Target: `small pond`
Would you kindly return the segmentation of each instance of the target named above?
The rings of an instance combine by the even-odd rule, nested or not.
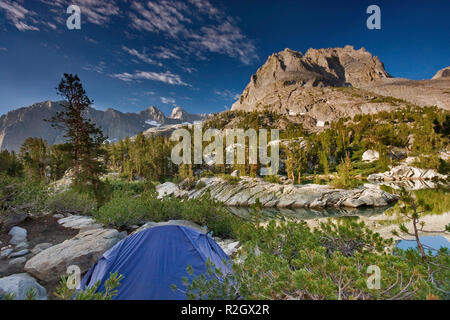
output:
[[[441,236],[420,236],[419,238],[421,242],[424,247],[425,251],[431,250],[432,254],[436,254],[436,250],[438,250],[441,248],[449,248],[450,250],[450,243],[445,237]],[[412,248],[417,248],[417,244],[415,240],[401,240],[397,242],[397,247],[400,249],[406,250]]]

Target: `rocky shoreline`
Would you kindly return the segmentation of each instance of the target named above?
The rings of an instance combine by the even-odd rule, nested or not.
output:
[[[421,180],[446,180],[447,176],[439,173],[432,169],[423,169],[410,166],[406,164],[402,164],[397,166],[391,167],[390,170],[382,173],[377,173],[369,175],[368,178],[369,181],[382,181],[387,182],[398,181]]]
[[[198,180],[193,188],[189,190],[184,189],[178,185],[171,182],[167,182],[156,186],[159,199],[167,196],[186,197],[190,199],[200,198],[207,193],[214,199],[228,206],[232,207],[249,206],[255,203],[257,198],[265,208],[275,207],[278,208],[315,208],[338,207],[349,207],[354,208],[368,206],[378,207],[388,205],[398,200],[398,197],[382,190],[377,186],[369,184],[351,190],[338,189],[330,186],[313,184],[300,185],[271,183],[258,178],[242,177],[238,183],[231,183],[219,177],[211,177],[209,178],[202,178]]]

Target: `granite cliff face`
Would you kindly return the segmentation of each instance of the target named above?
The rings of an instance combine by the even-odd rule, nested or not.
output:
[[[7,149],[11,151],[18,151],[27,137],[40,137],[46,140],[50,144],[56,144],[65,142],[64,133],[60,130],[52,128],[50,123],[44,120],[50,118],[63,108],[62,102],[56,102],[46,101],[11,111],[0,117],[0,150]],[[184,111],[182,115],[178,118],[174,118],[166,117],[160,110],[152,106],[138,113],[125,113],[109,108],[103,111],[90,108],[87,110],[86,117],[90,119],[102,129],[104,134],[111,141],[117,141],[137,134],[150,128],[168,124],[178,124],[184,122],[190,122],[191,118],[199,119],[203,119],[203,115],[192,115]]]
[[[371,81],[375,79],[390,77],[377,57],[374,57],[369,53],[363,49],[357,50],[350,46],[344,48],[324,49],[309,49],[305,55],[299,52],[288,49],[270,56],[264,65],[251,77],[251,80],[237,102],[233,105],[232,110],[240,109],[252,106],[265,98],[269,94],[288,88],[298,88],[350,86],[363,81]]]
[[[251,78],[249,83],[238,100],[232,105],[232,110],[243,110],[247,111],[269,109],[285,115],[294,116],[308,115],[320,122],[333,120],[361,113],[374,113],[385,110],[389,111],[396,107],[402,107],[409,103],[420,105],[436,105],[443,108],[450,108],[450,96],[445,90],[450,88],[450,78],[443,80],[447,73],[444,69],[437,73],[438,80],[428,80],[420,81],[392,78],[385,69],[381,61],[363,48],[356,50],[350,45],[343,48],[315,49],[309,49],[306,54],[288,49],[271,55],[266,62]],[[385,95],[405,100],[398,101],[394,104],[387,99],[382,99]]]

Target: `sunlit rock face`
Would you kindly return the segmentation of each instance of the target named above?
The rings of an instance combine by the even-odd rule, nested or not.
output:
[[[450,66],[449,66],[440,70],[434,75],[432,79],[442,79],[446,78],[450,79]]]
[[[228,206],[241,207],[246,207],[255,204],[257,200],[266,208],[322,208],[333,207],[337,208],[344,207],[352,208],[365,207],[379,207],[388,205],[398,200],[397,196],[388,193],[374,186],[369,184],[359,188],[347,190],[337,189],[330,186],[313,184],[303,185],[294,185],[288,182],[286,184],[270,183],[259,178],[241,177],[241,179],[237,184],[230,183],[218,177],[201,178],[198,183],[202,183],[203,187],[186,190],[171,182],[167,182],[156,187],[160,199],[161,198],[172,195],[178,197],[187,197],[192,199],[199,198],[208,193],[212,198]]]
[[[320,123],[358,114],[367,114],[392,110],[396,107],[403,107],[410,103],[422,106],[435,105],[441,108],[450,109],[450,96],[447,92],[450,85],[450,80],[446,70],[442,70],[431,80],[414,80],[394,78],[386,71],[381,61],[363,48],[356,50],[350,45],[343,48],[310,49],[304,54],[293,50],[287,49],[269,56],[266,62],[251,76],[250,81],[239,98],[232,106],[232,110],[243,110],[248,111],[268,109],[292,117],[309,116],[315,119]],[[379,99],[380,95],[393,97],[405,100],[395,106]]]

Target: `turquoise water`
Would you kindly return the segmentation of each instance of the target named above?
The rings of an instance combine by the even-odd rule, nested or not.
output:
[[[436,250],[438,250],[443,247],[448,248],[450,249],[450,243],[445,237],[441,236],[421,236],[419,238],[425,249],[427,251],[431,248],[435,249],[430,251],[434,254],[436,254]],[[415,240],[401,240],[397,242],[397,247],[400,249],[406,250],[412,248],[417,248],[417,244]]]

